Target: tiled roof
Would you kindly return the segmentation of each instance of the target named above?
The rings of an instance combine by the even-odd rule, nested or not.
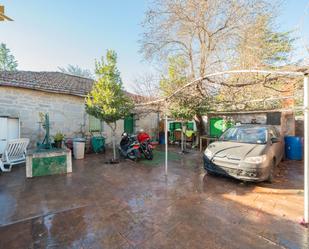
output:
[[[0,86],[9,86],[16,87],[25,88],[43,91],[60,93],[73,95],[80,96],[85,96],[91,89],[94,82],[92,79],[75,76],[67,74],[60,72],[43,72],[21,71],[0,71]]]

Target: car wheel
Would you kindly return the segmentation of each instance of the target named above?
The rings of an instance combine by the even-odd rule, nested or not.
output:
[[[272,162],[272,163],[269,174],[267,181],[267,182],[271,183],[273,182],[274,174],[276,163],[276,159],[274,158]]]
[[[213,171],[207,170],[205,167],[205,169],[207,173],[207,175],[215,176],[219,176],[220,174]]]

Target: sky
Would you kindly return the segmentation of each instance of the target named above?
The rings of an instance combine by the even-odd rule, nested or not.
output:
[[[126,89],[131,90],[131,86],[139,75],[151,71],[151,65],[144,61],[138,51],[140,35],[143,31],[141,26],[147,6],[148,0],[91,0],[87,1],[83,0],[0,0],[0,4],[4,5],[6,15],[13,19],[13,22],[0,22],[0,42],[6,43],[17,60],[19,65],[18,70],[45,71],[58,71],[58,67],[64,67],[69,64],[78,65],[83,68],[93,70],[95,59],[104,55],[107,49],[114,49],[118,55],[118,66]],[[286,0],[278,19],[278,29],[283,30],[294,30],[299,26],[300,20],[309,4],[309,0]],[[302,25],[301,30],[296,36],[304,36],[309,40],[309,26]],[[302,44],[299,40],[296,45],[298,49],[297,57],[302,55]],[[304,21],[309,23],[309,13]]]

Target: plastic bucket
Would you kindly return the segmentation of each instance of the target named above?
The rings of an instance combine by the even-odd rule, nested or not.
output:
[[[73,150],[74,158],[77,159],[84,159],[85,147],[85,139],[81,138],[77,138],[73,140]]]
[[[303,156],[303,144],[302,139],[301,137],[291,136],[287,136],[284,138],[285,142],[285,150],[286,158],[292,160],[302,160]]]

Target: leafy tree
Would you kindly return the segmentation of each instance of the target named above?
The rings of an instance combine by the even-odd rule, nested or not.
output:
[[[293,50],[293,43],[295,39],[291,37],[291,32],[286,32],[274,31],[276,27],[272,27],[272,17],[266,14],[258,16],[253,24],[249,25],[242,31],[241,36],[242,38],[239,42],[237,46],[236,51],[237,56],[232,60],[232,63],[240,68],[272,68],[284,65],[289,61],[291,53]]]
[[[171,56],[182,56],[186,62],[187,68],[187,80],[190,81],[204,76],[215,71],[220,71],[229,68],[228,62],[234,57],[233,51],[235,50],[239,35],[246,26],[252,24],[258,15],[269,12],[273,6],[274,1],[262,0],[209,0],[205,1],[197,0],[154,0],[146,13],[145,20],[143,24],[144,32],[141,41],[141,47],[140,51],[146,59],[159,61],[160,65],[164,65]],[[209,82],[198,82],[193,87],[197,86],[196,91],[190,91],[197,97],[196,93],[200,92],[199,98],[207,98],[213,94],[213,88]],[[205,113],[200,113],[196,112],[195,119],[198,130],[200,134],[205,132],[202,117]],[[194,97],[189,100],[196,100]]]
[[[16,71],[18,66],[18,64],[14,57],[11,53],[10,49],[6,47],[6,44],[2,43],[0,45],[0,71]]]
[[[283,32],[275,31],[271,24],[272,22],[270,15],[262,15],[257,17],[255,22],[251,25],[247,25],[241,34],[242,38],[239,43],[236,50],[236,54],[232,62],[234,66],[233,69],[271,69],[279,68],[289,63],[291,52],[293,52],[293,44],[294,40],[291,36],[291,32]],[[281,77],[269,75],[265,76],[262,75],[244,74],[230,76],[227,80],[231,85],[240,84],[245,84],[246,86],[240,88],[232,87],[222,87],[220,90],[220,95],[217,96],[220,101],[226,101],[226,109],[251,109],[260,109],[281,108],[282,101],[277,101],[265,102],[261,101],[257,102],[251,102],[247,100],[262,99],[260,100],[279,95],[293,95],[292,91],[295,80],[287,77]],[[234,106],[237,102],[239,107]]]
[[[100,61],[96,61],[95,70],[96,74],[98,78],[93,87],[93,88],[86,98],[86,109],[87,113],[97,118],[102,121],[106,122],[112,131],[113,149],[114,160],[116,160],[116,155],[115,134],[117,126],[115,121],[125,118],[129,114],[130,114],[134,107],[132,100],[127,96],[123,90],[122,83],[119,70],[117,68],[117,57],[116,53],[112,50],[108,50],[105,57],[106,58],[102,57]]]
[[[64,68],[62,67],[58,67],[58,68],[61,72],[77,76],[88,78],[94,78],[93,75],[90,70],[86,69],[82,69],[81,67],[77,65],[73,65],[69,64],[68,66]]]
[[[203,91],[203,89],[196,90],[196,88],[190,89],[192,88],[180,92],[173,96],[173,98],[169,99],[168,107],[169,115],[178,120],[181,120],[182,122],[192,120],[201,113],[206,113],[209,109],[210,97],[204,96],[204,94],[201,94],[199,90]],[[189,80],[187,69],[187,65],[185,59],[181,56],[173,56],[168,59],[169,63],[167,73],[164,77],[163,75],[160,84],[160,89],[164,97],[170,96],[178,89],[184,86]],[[183,143],[182,146],[183,149]]]

